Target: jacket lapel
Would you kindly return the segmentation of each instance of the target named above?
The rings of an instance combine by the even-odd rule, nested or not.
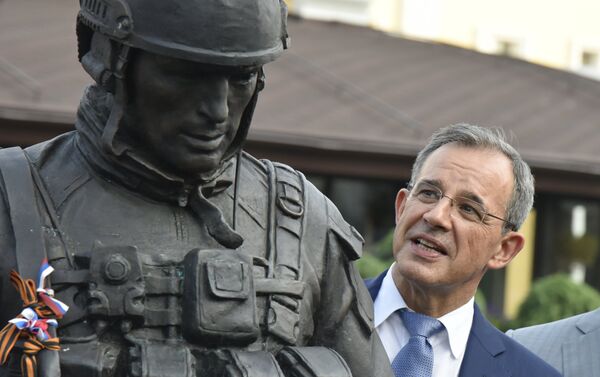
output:
[[[383,280],[388,270],[385,270],[385,271],[375,278],[365,280],[365,284],[368,290],[373,301],[375,301],[376,298],[380,289]]]
[[[483,316],[475,304],[475,309],[473,323],[459,375],[461,377],[508,377],[511,375],[496,357],[505,351],[504,345],[499,338],[498,332]]]

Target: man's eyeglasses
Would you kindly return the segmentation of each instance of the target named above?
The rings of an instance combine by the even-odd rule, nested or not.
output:
[[[481,203],[465,197],[454,197],[454,198],[444,194],[440,188],[432,184],[425,182],[419,182],[413,187],[408,186],[408,190],[412,193],[410,195],[422,203],[431,205],[435,205],[444,197],[448,198],[451,202],[451,206],[455,207],[460,215],[466,220],[483,224],[488,216],[502,221],[506,223],[509,230],[514,230],[514,225],[507,220],[495,215],[489,213]]]

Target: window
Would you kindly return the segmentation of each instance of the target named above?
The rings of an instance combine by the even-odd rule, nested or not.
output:
[[[497,43],[497,49],[496,53],[500,55],[503,55],[513,57],[518,57],[520,54],[519,44],[514,41],[506,40],[498,40]]]
[[[579,199],[542,194],[536,199],[540,214],[536,240],[535,275],[539,277],[558,272],[568,274],[574,281],[587,283],[600,290],[600,201]]]
[[[585,50],[581,52],[581,64],[582,68],[597,69],[599,68],[599,55],[597,51],[593,51]]]
[[[356,228],[364,237],[367,245],[372,245],[387,235],[395,227],[395,211],[394,206],[396,193],[401,187],[405,187],[405,183],[401,182],[329,176],[309,175],[306,177],[326,195],[327,195],[338,208],[346,220]]]
[[[600,80],[600,42],[591,38],[584,39],[582,38],[573,40],[571,49],[570,66],[571,70],[577,73],[587,77]]]
[[[491,54],[502,55],[517,58],[526,59],[528,55],[527,42],[523,35],[514,30],[505,30],[485,29],[485,28],[477,31],[476,36],[476,49],[482,52]]]

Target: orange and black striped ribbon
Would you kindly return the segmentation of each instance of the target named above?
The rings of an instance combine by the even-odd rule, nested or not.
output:
[[[5,364],[12,349],[19,338],[22,332],[12,323],[8,323],[0,332],[0,364]]]
[[[23,301],[23,306],[26,307],[31,305],[37,302],[37,295],[35,283],[32,279],[27,279],[25,280],[14,270],[10,272],[10,280],[13,285],[17,290]]]
[[[51,338],[45,341],[40,341],[34,336],[24,342],[23,347],[23,354],[21,358],[21,372],[23,377],[37,377],[37,359],[36,355],[41,351],[45,349],[55,351],[60,350],[59,339],[57,338]]]
[[[19,330],[14,324],[8,323],[0,332],[0,365],[5,364],[18,339],[26,339],[24,343],[24,352],[21,361],[21,365],[23,376],[35,377],[35,374],[29,374],[31,370],[35,371],[37,366],[36,355],[41,349],[58,350],[60,349],[58,338],[52,338],[45,341],[38,340],[35,335],[30,333]],[[11,271],[10,276],[10,281],[17,290],[23,301],[24,307],[28,307],[35,311],[39,318],[47,318],[53,316],[53,312],[47,306],[39,304],[36,290],[36,286],[33,280],[29,279],[24,280],[16,271]],[[24,318],[20,313],[16,318]]]
[[[23,280],[19,274],[15,271],[11,271],[10,276],[10,281],[17,290],[23,301],[23,306],[25,307],[32,306],[32,308],[39,316],[40,314],[39,305],[34,305],[37,303],[36,286],[32,279]],[[8,323],[0,332],[0,364],[4,364],[7,360],[10,353],[16,342],[21,335],[21,331],[12,323]],[[19,314],[16,318],[23,318],[23,316]],[[38,306],[38,310],[33,306]]]
[[[31,279],[24,280],[15,270],[10,272],[10,281],[17,290],[23,301],[23,307],[30,307],[41,318],[46,318],[51,317],[55,314],[45,305],[41,305],[38,301],[38,297],[35,282]]]

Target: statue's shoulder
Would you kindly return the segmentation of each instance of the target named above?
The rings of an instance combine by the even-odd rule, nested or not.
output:
[[[344,252],[350,260],[358,259],[362,254],[364,240],[358,231],[345,220],[336,206],[322,193],[299,171],[285,164],[264,160],[258,160],[249,155],[245,154],[249,162],[264,175],[267,185],[269,180],[278,188],[275,196],[276,204],[285,210],[283,211],[293,217],[301,213],[304,218],[305,234],[311,234],[310,240],[321,240],[325,241],[328,236],[334,236],[343,246]],[[317,237],[320,232],[324,237]]]
[[[59,164],[64,164],[64,161],[72,160],[73,156],[74,142],[76,134],[76,131],[71,131],[59,135],[54,138],[35,144],[24,149],[29,160],[35,167],[39,169],[55,161],[60,160]]]

